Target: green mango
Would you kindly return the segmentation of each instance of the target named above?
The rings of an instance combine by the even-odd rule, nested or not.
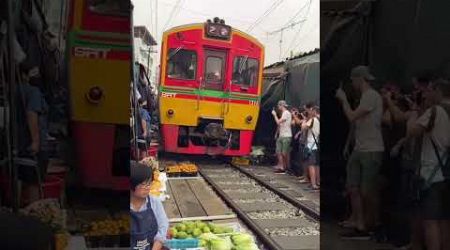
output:
[[[203,233],[210,233],[211,231],[209,227],[207,226],[206,226],[202,228]]]
[[[176,227],[176,229],[180,232],[182,232],[186,230],[186,225],[184,224],[178,224]]]
[[[185,232],[179,232],[176,234],[176,238],[179,239],[186,239],[188,236],[189,235]]]
[[[194,230],[192,234],[195,238],[196,238],[202,234],[202,230],[198,228],[194,229]]]

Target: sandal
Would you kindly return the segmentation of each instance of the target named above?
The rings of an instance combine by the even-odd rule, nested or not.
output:
[[[308,183],[310,182],[306,179],[302,179],[298,181],[303,184]]]
[[[355,228],[354,223],[347,220],[343,221],[342,221],[338,223],[339,226],[345,228]]]
[[[319,187],[310,185],[306,188],[306,190],[311,191],[318,191],[321,189]]]

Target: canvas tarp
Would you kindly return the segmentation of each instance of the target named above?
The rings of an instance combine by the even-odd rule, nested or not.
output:
[[[254,141],[254,145],[263,145],[267,147],[274,147],[274,136],[276,129],[276,125],[271,114],[272,109],[275,108],[279,100],[285,100],[290,105],[294,107],[298,107],[311,101],[319,104],[320,94],[320,64],[319,66],[320,53],[318,52],[313,54],[303,57],[286,61],[285,64],[278,66],[285,68],[288,73],[285,77],[274,79],[270,81],[266,81],[265,91],[263,93],[261,103],[261,109],[256,130],[256,135]]]

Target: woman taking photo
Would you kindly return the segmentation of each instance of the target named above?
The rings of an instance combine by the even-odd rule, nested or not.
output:
[[[142,164],[132,161],[130,168],[130,181],[131,185],[130,196],[131,235],[131,249],[148,250],[159,250],[163,248],[163,244],[166,239],[167,232],[169,224],[161,200],[158,199],[149,195],[150,187],[152,180],[152,169]]]

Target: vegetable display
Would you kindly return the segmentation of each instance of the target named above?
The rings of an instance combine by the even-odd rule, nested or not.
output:
[[[207,223],[199,221],[194,222],[185,222],[176,224],[169,229],[169,237],[176,239],[199,239],[199,247],[210,250],[257,250],[259,249],[252,236],[246,233],[236,232],[230,227],[225,226],[212,223]]]

